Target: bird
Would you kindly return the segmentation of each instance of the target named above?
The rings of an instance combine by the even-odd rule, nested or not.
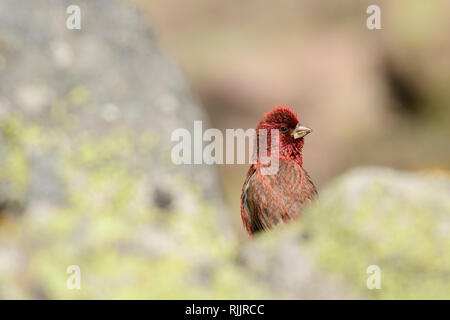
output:
[[[256,157],[249,169],[242,188],[241,199],[241,216],[244,226],[251,238],[255,233],[272,229],[281,223],[287,223],[298,218],[308,205],[309,206],[318,195],[317,189],[309,175],[303,167],[303,160],[302,153],[305,137],[313,130],[300,124],[298,117],[288,106],[277,106],[265,114],[256,126],[256,136],[259,140],[261,129],[266,129],[267,155],[271,155],[271,130],[278,130],[279,138],[278,148],[279,156],[278,171],[274,174],[263,174],[263,168],[268,166],[260,159]],[[257,153],[260,154],[258,143]]]

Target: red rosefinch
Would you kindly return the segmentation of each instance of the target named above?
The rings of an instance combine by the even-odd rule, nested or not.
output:
[[[264,115],[258,124],[256,131],[259,140],[260,129],[267,129],[267,154],[270,155],[271,147],[271,140],[270,129],[279,129],[279,171],[273,175],[265,175],[260,171],[265,165],[258,159],[256,164],[251,165],[244,183],[241,196],[241,215],[245,228],[251,236],[256,232],[273,228],[281,222],[286,223],[297,218],[308,204],[317,196],[317,191],[307,172],[303,169],[302,150],[304,143],[304,137],[311,132],[311,129],[300,125],[297,115],[287,107],[279,106]]]

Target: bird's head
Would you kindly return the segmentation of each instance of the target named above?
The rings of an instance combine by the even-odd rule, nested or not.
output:
[[[301,125],[297,116],[290,108],[283,106],[279,106],[274,108],[269,112],[265,114],[263,118],[259,122],[256,131],[259,138],[259,129],[266,129],[268,138],[268,152],[270,152],[270,131],[273,129],[279,130],[279,139],[280,137],[279,148],[280,156],[295,160],[301,164],[302,164],[302,156],[301,152],[303,147],[305,136],[313,131],[309,128]]]

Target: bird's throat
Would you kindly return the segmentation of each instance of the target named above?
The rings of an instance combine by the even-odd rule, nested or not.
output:
[[[296,161],[301,167],[303,163],[302,151],[304,143],[303,139],[298,139],[294,141],[285,142],[281,141],[278,155],[280,159],[290,160]],[[272,156],[272,151],[271,140],[272,139],[268,138],[268,143],[267,148],[266,155],[270,157]],[[260,148],[259,142],[257,146],[257,151],[258,157],[261,157]],[[258,142],[260,138],[258,135]]]
[[[302,144],[290,144],[288,145],[283,147],[281,151],[280,152],[280,158],[282,158],[288,160],[293,160],[297,162],[301,167],[303,163],[302,150]]]

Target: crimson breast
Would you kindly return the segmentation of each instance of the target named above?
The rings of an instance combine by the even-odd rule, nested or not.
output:
[[[305,208],[317,195],[317,191],[307,172],[296,161],[280,159],[278,172],[274,175],[262,175],[260,165],[252,165],[248,173],[246,181],[244,183],[241,198],[241,214],[244,225],[251,236],[256,232],[270,229],[282,222],[286,223],[299,217],[302,212]]]

